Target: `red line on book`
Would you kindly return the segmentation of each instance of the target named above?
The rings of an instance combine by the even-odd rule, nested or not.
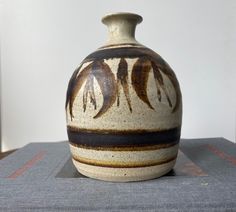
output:
[[[26,171],[43,158],[46,152],[47,151],[40,151],[40,152],[33,157],[33,158],[28,161],[21,167],[13,172],[13,173],[6,177],[7,178],[14,179],[20,176]]]
[[[236,165],[236,158],[227,154],[216,147],[212,145],[208,144],[210,145],[206,145],[208,149],[219,157],[224,160],[226,160],[234,165]]]
[[[181,151],[179,151],[177,162],[175,166],[176,168],[177,173],[180,172],[180,175],[197,176],[209,176],[196,164],[187,156]]]

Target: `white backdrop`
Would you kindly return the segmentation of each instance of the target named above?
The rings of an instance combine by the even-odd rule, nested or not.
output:
[[[138,41],[158,52],[171,66],[175,71],[181,85],[184,107],[182,137],[186,138],[203,137],[224,137],[235,142],[236,123],[236,0],[180,0],[176,1],[168,0],[163,1],[153,0],[101,0],[97,1],[89,0],[1,0],[1,70],[2,80],[1,84],[2,128],[2,141],[4,150],[20,147],[30,142],[58,141],[67,139],[64,107],[67,85],[72,72],[76,68],[83,58],[100,46],[104,44],[107,35],[106,28],[100,21],[101,17],[107,13],[124,11],[135,12],[143,16],[144,20],[137,28],[136,37]]]

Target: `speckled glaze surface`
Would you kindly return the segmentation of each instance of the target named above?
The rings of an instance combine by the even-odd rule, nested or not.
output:
[[[177,155],[181,129],[182,113],[182,99],[178,81],[170,66],[155,52],[137,42],[134,36],[136,25],[142,21],[142,17],[138,15],[129,13],[118,13],[105,16],[101,21],[108,26],[109,32],[108,41],[105,45],[86,57],[72,75],[68,86],[66,104],[67,129],[73,162],[79,172],[87,176],[98,179],[110,181],[136,181],[157,178],[167,173],[173,168]]]

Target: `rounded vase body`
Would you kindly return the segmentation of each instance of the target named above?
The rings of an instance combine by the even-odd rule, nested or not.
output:
[[[107,44],[85,58],[72,76],[68,86],[66,104],[67,129],[72,158],[74,164],[80,173],[89,177],[109,181],[136,181],[157,178],[169,172],[174,166],[177,156],[180,137],[182,116],[182,101],[180,88],[176,76],[168,64],[155,52],[137,42],[134,37],[135,25],[143,20],[140,15],[126,13],[118,13],[104,17],[103,22],[109,27],[109,38]]]

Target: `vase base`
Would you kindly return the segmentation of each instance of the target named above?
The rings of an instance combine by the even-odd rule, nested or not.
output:
[[[176,160],[176,159],[164,164],[151,166],[144,167],[128,168],[115,168],[107,167],[95,166],[82,163],[79,162],[73,159],[72,160],[73,162],[78,171],[82,174],[88,177],[100,180],[107,181],[118,182],[122,182],[141,181],[148,180],[160,177],[167,173],[174,167]]]

